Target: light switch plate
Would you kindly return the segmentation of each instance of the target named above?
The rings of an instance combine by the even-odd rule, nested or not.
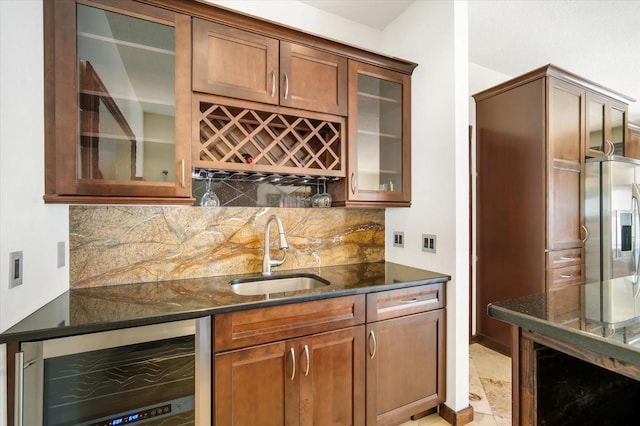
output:
[[[432,234],[422,234],[422,251],[425,252],[432,253],[436,254],[436,243],[437,239],[436,235]]]
[[[10,258],[9,269],[10,273],[9,288],[13,288],[18,286],[23,283],[23,251],[10,252]]]
[[[393,234],[393,246],[403,248],[404,246],[404,232],[394,231]]]
[[[66,264],[66,251],[65,242],[61,241],[57,243],[57,268],[61,268],[65,266]]]

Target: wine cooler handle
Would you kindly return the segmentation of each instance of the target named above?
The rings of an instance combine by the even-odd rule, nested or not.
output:
[[[23,426],[24,389],[24,352],[17,352],[15,355],[15,382],[14,389],[15,393],[14,396],[14,422],[15,426]]]

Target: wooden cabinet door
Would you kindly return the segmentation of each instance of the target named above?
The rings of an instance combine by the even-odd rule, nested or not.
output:
[[[289,347],[286,342],[277,342],[224,353],[215,356],[215,385],[214,398],[215,404],[214,413],[216,425],[240,426],[251,425],[272,426],[297,425],[299,389],[299,375],[296,370],[296,357],[293,348]]]
[[[297,341],[300,384],[300,425],[348,426],[365,424],[364,361],[364,325],[303,338]]]
[[[434,407],[444,402],[445,394],[444,319],[444,309],[432,311],[378,322],[367,325],[366,387],[367,401],[367,425],[397,425],[407,420],[413,415]]]
[[[547,200],[547,250],[556,250],[583,247],[582,181],[581,164],[583,156],[581,154],[585,132],[582,119],[585,103],[585,90],[581,88],[550,77],[547,82],[548,98],[548,146],[547,171],[548,175]]]
[[[640,126],[633,123],[628,123],[628,136],[627,141],[625,145],[625,156],[631,158],[640,159]]]
[[[625,155],[625,146],[627,135],[627,114],[628,108],[626,104],[619,102],[607,97],[591,92],[586,92],[586,142],[585,144],[587,157],[595,157],[609,155]]]
[[[91,2],[91,6],[70,0],[44,2],[46,43],[45,54],[46,79],[45,90],[45,202],[65,202],[192,203],[190,171],[190,107],[191,21],[189,16],[137,2],[110,2],[99,0]],[[110,22],[100,27],[95,22]]]
[[[398,206],[409,206],[411,201],[411,163],[410,76],[354,61],[349,61],[349,105],[348,128],[349,135],[348,156],[348,175],[342,186],[335,185],[333,192],[335,204],[357,204],[384,203],[377,205]]]
[[[348,62],[346,58],[335,54],[288,42],[282,41],[280,45],[280,80],[281,84],[280,97],[280,105],[339,115],[347,115],[347,72]]]
[[[204,20],[193,18],[193,90],[230,97],[256,101],[271,104],[278,104],[279,96],[278,59],[279,43],[276,39]]]

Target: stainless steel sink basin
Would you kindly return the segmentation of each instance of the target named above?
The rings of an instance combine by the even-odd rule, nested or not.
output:
[[[239,295],[263,295],[313,289],[314,288],[330,285],[329,281],[313,274],[291,274],[287,275],[267,276],[243,279],[237,279],[230,281],[231,288],[233,292]]]

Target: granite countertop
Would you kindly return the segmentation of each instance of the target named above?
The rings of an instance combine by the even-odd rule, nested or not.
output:
[[[388,262],[378,262],[295,270],[273,271],[273,276],[295,273],[308,273],[317,275],[329,281],[330,285],[307,290],[258,296],[242,296],[232,292],[229,281],[239,278],[257,277],[262,274],[230,275],[160,282],[109,286],[69,290],[0,335],[0,343],[45,339],[195,318],[231,311],[372,292],[446,281],[450,280],[450,276]]]
[[[640,367],[640,283],[634,283],[633,277],[622,277],[606,281],[591,283],[548,291],[544,293],[493,303],[488,306],[488,313],[490,317],[560,340],[575,346],[581,347],[611,358],[629,363]]]

